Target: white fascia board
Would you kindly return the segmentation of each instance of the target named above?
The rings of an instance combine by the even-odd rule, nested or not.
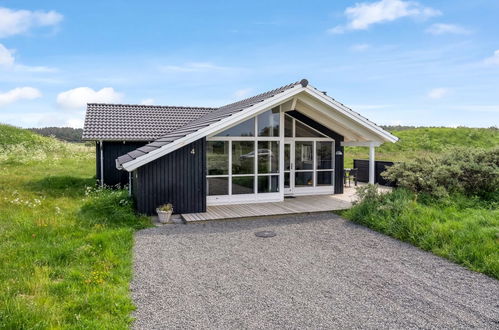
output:
[[[341,142],[341,146],[354,146],[369,147],[373,146],[375,147],[379,147],[382,143],[383,142],[375,141],[358,142],[356,141],[349,141],[347,142]]]
[[[233,124],[239,122],[256,114],[260,111],[265,110],[286,101],[306,89],[299,84],[266,100],[249,107],[243,110],[197,131],[172,142],[126,163],[122,164],[122,168],[129,172],[134,170],[148,163],[199,139],[207,136]]]
[[[388,142],[397,142],[399,139],[395,136],[371,122],[357,113],[332,98],[325,95],[321,92],[317,90],[312,86],[308,85],[305,89],[305,93],[306,92],[337,110],[341,113],[355,121],[370,130],[377,135],[381,136]]]

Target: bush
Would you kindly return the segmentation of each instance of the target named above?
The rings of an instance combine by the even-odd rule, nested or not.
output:
[[[396,164],[381,174],[384,178],[410,190],[417,194],[424,193],[437,198],[443,198],[455,193],[464,194],[470,196],[478,196],[488,199],[497,199],[499,190],[499,147],[491,150],[464,148],[456,148],[437,156],[420,157],[412,161]]]
[[[99,225],[103,225],[109,227],[125,227],[138,229],[146,227],[147,219],[144,217],[139,218],[135,213],[132,201],[126,190],[114,190],[103,188],[95,188],[87,187],[87,198],[86,202],[81,208],[79,217],[83,224],[90,226]]]

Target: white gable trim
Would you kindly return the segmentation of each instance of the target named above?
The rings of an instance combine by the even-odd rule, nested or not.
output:
[[[130,172],[152,161],[161,157],[186,145],[199,139],[207,136],[211,134],[222,130],[225,128],[243,121],[248,118],[276,105],[284,102],[291,98],[305,89],[302,85],[298,84],[291,88],[266,100],[249,107],[243,110],[197,131],[172,142],[135,159],[126,163],[122,164],[122,168]]]
[[[352,110],[341,103],[327,96],[322,93],[309,85],[305,88],[305,92],[315,97],[333,108],[348,117],[365,127],[372,130],[376,134],[381,136],[385,138],[387,142],[397,142],[398,138],[387,131],[376,125]]]
[[[120,168],[130,172],[146,164],[178,149],[201,138],[206,137],[213,133],[221,131],[226,128],[237,124],[272,107],[293,99],[293,97],[303,91],[341,113],[384,139],[388,142],[396,142],[398,138],[374,124],[347,107],[318,91],[309,85],[306,88],[298,84],[281,93],[231,115],[230,116],[172,142],[126,163],[122,164]]]

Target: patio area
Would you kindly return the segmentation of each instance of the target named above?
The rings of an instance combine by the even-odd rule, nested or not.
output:
[[[181,216],[186,222],[244,218],[267,216],[274,216],[292,214],[301,214],[342,210],[350,208],[356,197],[355,186],[344,187],[344,193],[335,195],[317,195],[301,196],[286,198],[281,202],[252,203],[246,204],[217,205],[207,206],[207,212],[181,214]],[[387,191],[392,188],[381,186],[378,188],[383,191]],[[360,182],[359,185],[364,185]]]

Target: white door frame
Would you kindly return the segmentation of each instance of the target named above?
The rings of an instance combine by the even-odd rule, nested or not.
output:
[[[286,145],[289,145],[289,155],[290,169],[286,171],[285,165],[284,163],[283,169],[284,177],[288,172],[289,174],[289,186],[288,188],[284,188],[284,195],[293,195],[294,191],[294,142],[288,140],[284,142],[284,151],[286,147]]]
[[[335,143],[334,139],[328,138],[285,138],[284,145],[289,144],[290,146],[290,170],[288,171],[283,166],[283,173],[290,173],[290,187],[284,189],[284,193],[286,196],[301,195],[326,194],[334,194],[335,176]],[[313,162],[313,167],[309,170],[299,170],[299,172],[313,172],[313,186],[295,187],[295,180],[296,166],[295,162],[296,142],[312,142]],[[332,170],[317,170],[317,142],[330,142],[332,145]],[[328,186],[317,186],[317,172],[330,171],[332,172],[332,185]]]

